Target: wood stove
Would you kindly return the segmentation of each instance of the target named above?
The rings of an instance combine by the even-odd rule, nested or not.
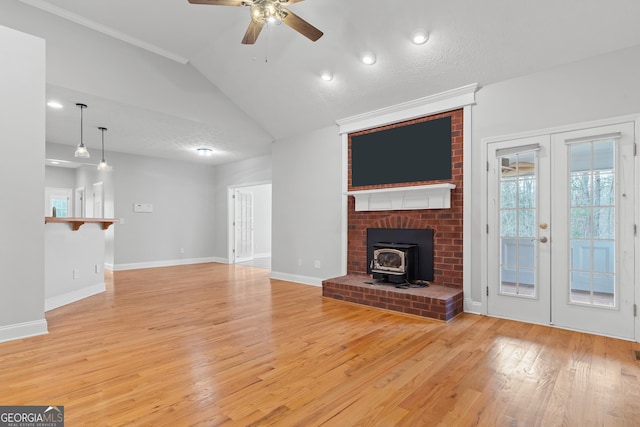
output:
[[[386,243],[380,242],[373,245],[374,251],[371,267],[371,271],[374,279],[386,281],[393,283],[408,283],[415,278],[415,267],[418,261],[417,254],[418,245],[412,244],[406,244]]]
[[[369,228],[367,232],[367,273],[372,275],[374,279],[389,282],[396,284],[417,281],[433,281],[434,272],[433,265],[433,229],[395,229]]]

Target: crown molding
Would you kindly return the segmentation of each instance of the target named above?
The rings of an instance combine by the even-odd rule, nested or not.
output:
[[[73,22],[137,47],[141,48],[153,53],[182,64],[188,63],[188,59],[162,48],[116,30],[110,27],[103,25],[62,8],[55,6],[44,0],[18,0],[23,3],[42,10],[62,18]]]
[[[344,134],[377,127],[447,111],[475,104],[475,93],[478,88],[478,84],[474,83],[469,85],[399,104],[398,104],[336,121],[340,129],[340,133]]]

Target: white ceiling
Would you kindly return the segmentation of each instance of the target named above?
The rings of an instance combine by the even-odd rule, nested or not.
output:
[[[639,0],[540,0],[533,2],[521,0],[453,0],[437,2],[422,0],[385,1],[367,0],[308,0],[290,5],[290,9],[325,33],[315,44],[284,25],[265,29],[254,46],[240,44],[249,21],[249,8],[189,4],[186,0],[3,0],[0,23],[47,38],[50,34],[41,28],[50,22],[61,28],[60,17],[75,23],[70,28],[80,36],[96,30],[160,55],[180,67],[193,67],[212,84],[212,97],[217,97],[204,117],[194,117],[187,105],[138,105],[125,95],[111,94],[107,97],[86,82],[61,87],[48,78],[48,96],[59,98],[71,107],[58,111],[48,110],[47,141],[77,145],[79,116],[74,102],[83,102],[90,106],[93,119],[107,121],[90,125],[108,127],[107,149],[142,154],[152,152],[161,157],[193,159],[193,148],[202,145],[214,146],[221,154],[210,163],[222,163],[268,153],[272,141],[334,124],[336,120],[474,83],[485,85],[640,44],[637,18],[640,14]],[[430,32],[430,39],[425,45],[413,45],[408,37],[418,27]],[[376,53],[378,60],[374,66],[365,66],[358,57],[366,49]],[[99,132],[88,127],[85,134],[94,133],[88,146],[99,146]],[[326,82],[318,77],[324,69],[334,72],[334,81]],[[63,51],[55,48],[49,56]]]

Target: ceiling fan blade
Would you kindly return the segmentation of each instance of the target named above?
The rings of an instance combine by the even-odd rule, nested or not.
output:
[[[257,22],[252,19],[241,43],[244,44],[254,44],[256,41],[263,27],[264,23]]]
[[[244,6],[247,2],[243,0],[188,0],[189,3],[194,4],[216,5],[227,6]]]
[[[285,8],[281,8],[284,13],[283,22],[290,27],[301,34],[313,41],[318,40],[324,33],[287,9]]]

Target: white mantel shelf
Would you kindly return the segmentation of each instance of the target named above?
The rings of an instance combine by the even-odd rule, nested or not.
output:
[[[450,198],[451,190],[455,189],[456,185],[448,183],[443,184],[439,184],[366,190],[354,191],[347,192],[347,195],[355,197],[355,211],[361,211],[415,210],[422,209],[446,209],[450,208]]]

